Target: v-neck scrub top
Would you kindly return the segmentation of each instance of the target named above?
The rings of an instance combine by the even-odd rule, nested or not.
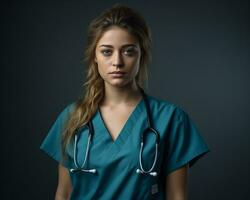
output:
[[[113,140],[105,124],[99,109],[97,110],[92,119],[94,134],[89,147],[89,156],[85,165],[86,170],[96,168],[97,174],[83,172],[73,173],[69,172],[73,188],[70,199],[75,200],[94,200],[98,199],[105,200],[143,200],[154,199],[161,200],[165,199],[165,188],[166,176],[171,172],[179,168],[188,163],[191,168],[196,161],[210,151],[206,143],[200,134],[195,124],[185,110],[176,104],[147,95],[152,121],[152,126],[160,133],[160,141],[158,155],[158,159],[155,166],[158,176],[154,177],[149,175],[137,174],[135,169],[139,168],[140,136],[147,125],[147,116],[146,109],[143,98],[137,104],[124,125],[117,138]],[[73,152],[74,144],[73,139],[65,151],[70,158],[63,163],[61,155],[60,141],[63,128],[70,113],[74,108],[76,102],[70,102],[60,113],[39,148],[67,168],[75,168],[73,158]],[[145,135],[144,148],[142,155],[143,166],[145,170],[149,170],[153,164],[155,151],[155,138],[153,133]],[[85,126],[78,134],[79,139],[77,146],[77,160],[80,166],[83,163],[86,150],[88,135],[88,128]]]

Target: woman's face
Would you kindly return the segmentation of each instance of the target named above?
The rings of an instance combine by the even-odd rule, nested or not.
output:
[[[131,35],[127,30],[120,28],[116,26],[113,26],[105,32],[99,40],[96,46],[95,55],[95,61],[98,66],[98,70],[100,75],[106,84],[121,87],[131,83],[133,83],[138,72],[140,63],[139,64],[141,53],[139,43],[135,36]],[[124,72],[121,74],[111,74],[112,72],[116,72],[118,71]]]

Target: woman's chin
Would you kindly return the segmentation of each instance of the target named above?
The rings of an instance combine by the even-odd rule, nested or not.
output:
[[[117,80],[113,80],[109,82],[109,86],[110,85],[114,87],[123,87],[127,85],[129,83],[123,79],[115,79]]]

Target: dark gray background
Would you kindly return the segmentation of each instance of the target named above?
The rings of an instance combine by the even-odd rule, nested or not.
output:
[[[163,1],[134,1],[119,1],[138,10],[146,19],[151,28],[153,36],[153,60],[150,67],[149,94],[170,101],[183,107],[196,123],[202,135],[210,147],[211,152],[201,159],[190,169],[189,190],[189,196],[191,200],[232,199],[247,199],[249,192],[249,151],[250,115],[249,44],[250,40],[249,21],[249,3],[245,1]],[[1,145],[2,168],[1,183],[1,199],[53,199],[57,181],[57,163],[38,150],[40,145],[57,116],[67,104],[78,97],[83,79],[83,66],[80,61],[83,54],[86,32],[89,21],[105,8],[109,8],[115,1],[93,1],[62,1],[47,3],[40,1],[6,1],[1,3],[1,77],[2,94]]]

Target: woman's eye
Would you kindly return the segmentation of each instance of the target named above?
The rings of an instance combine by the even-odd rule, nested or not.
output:
[[[126,51],[125,49],[125,54],[129,55],[133,55],[135,52],[135,50],[133,49],[127,49]]]
[[[125,55],[130,56],[131,56],[137,52],[133,49],[128,49],[123,51]],[[107,49],[106,50],[102,50],[101,53],[105,56],[110,56],[112,53],[112,51]]]
[[[111,51],[109,50],[104,50],[102,51],[101,51],[104,56],[106,56],[110,55]]]

